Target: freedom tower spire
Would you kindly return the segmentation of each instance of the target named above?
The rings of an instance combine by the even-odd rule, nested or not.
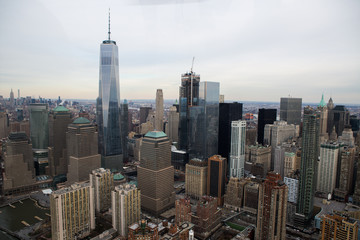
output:
[[[111,34],[110,27],[110,8],[109,11],[108,34],[108,39],[103,41],[100,47],[99,87],[99,95],[97,99],[97,104],[96,108],[98,129],[99,147],[99,153],[101,154],[102,162],[102,167],[112,169],[122,169],[123,155],[122,156],[121,135],[120,112],[120,99],[119,76],[118,49],[115,41],[111,40],[110,35]]]

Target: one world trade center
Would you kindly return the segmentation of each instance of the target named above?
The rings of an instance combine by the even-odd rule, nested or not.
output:
[[[110,12],[109,15],[109,22],[108,39],[103,41],[100,47],[100,57],[99,80],[99,96],[97,99],[97,104],[96,108],[98,129],[99,145],[99,152],[101,155],[102,163],[102,167],[112,169],[121,170],[123,161],[121,141],[120,106],[119,72],[118,49],[116,42],[110,39]]]

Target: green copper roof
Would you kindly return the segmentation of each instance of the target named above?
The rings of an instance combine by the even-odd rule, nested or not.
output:
[[[325,107],[326,105],[325,101],[324,100],[324,96],[322,93],[322,98],[319,105],[321,107]]]
[[[54,108],[53,111],[56,112],[66,112],[71,111],[63,106],[58,106]]]
[[[145,136],[146,137],[156,138],[167,137],[167,135],[162,131],[152,131],[148,132]]]
[[[73,121],[73,124],[90,124],[90,122],[87,118],[81,117],[78,118]]]
[[[124,176],[122,174],[118,173],[119,174],[115,174],[113,178],[115,180],[120,180],[124,179]]]

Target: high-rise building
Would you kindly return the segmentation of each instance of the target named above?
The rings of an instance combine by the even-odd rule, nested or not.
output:
[[[344,129],[341,136],[339,138],[339,142],[340,142],[344,145],[351,147],[354,147],[355,145],[355,140],[353,132],[350,125],[346,125],[344,128]]]
[[[48,110],[48,104],[38,103],[36,104],[30,104],[30,135],[32,144],[35,163],[36,171],[36,175],[49,174],[48,167],[48,149],[49,143]]]
[[[156,96],[156,107],[155,124],[155,130],[160,131],[164,131],[163,116],[164,118],[164,105],[163,94],[162,89],[157,89]]]
[[[317,184],[316,191],[327,194],[332,194],[336,186],[336,180],[338,161],[340,149],[340,145],[337,143],[322,143],[320,149],[320,160],[318,164],[317,180]]]
[[[288,202],[290,202],[296,204],[297,202],[298,195],[299,179],[299,171],[293,171],[285,176],[284,179],[285,184],[288,186]]]
[[[252,145],[254,146],[249,146],[246,150],[246,155],[245,157],[248,164],[249,162],[251,166],[252,165],[258,164],[262,166],[262,171],[258,174],[262,177],[265,177],[268,171],[270,171],[271,157],[271,146],[265,147],[261,145]],[[250,169],[249,171],[251,171],[253,175],[257,175]]]
[[[333,130],[334,122],[333,108],[334,110],[334,106],[335,107],[332,99],[331,96],[327,104],[328,113],[327,126],[327,133],[330,135]]]
[[[168,131],[167,135],[168,135],[171,142],[178,142],[178,137],[179,119],[179,112],[178,112],[176,107],[175,106],[171,106],[168,113]]]
[[[50,197],[51,227],[52,235],[52,239],[56,240],[71,239],[83,238],[89,235],[91,230],[95,229],[95,221],[94,196],[93,189],[91,188],[89,183],[78,183],[70,186],[53,192]]]
[[[332,115],[333,113],[332,119],[333,117],[333,124],[329,127],[331,127],[331,130],[335,125],[335,130],[338,137],[342,135],[343,129],[344,131],[345,126],[350,124],[350,116],[349,112],[345,106],[343,105],[336,105],[335,108],[332,109]]]
[[[120,113],[121,119],[120,117],[121,123],[121,144],[123,152],[123,160],[126,161],[128,160],[128,149],[127,145],[128,139],[127,139],[129,131],[129,119],[128,104],[126,98],[123,103],[121,105],[121,115]]]
[[[206,239],[210,236],[212,232],[216,231],[221,225],[221,210],[218,208],[217,199],[210,196],[203,196],[198,202],[196,208],[196,212],[191,214],[191,222],[196,225],[194,227],[195,237],[199,239]]]
[[[321,143],[328,139],[327,129],[328,119],[328,109],[325,101],[324,100],[324,95],[322,95],[322,98],[317,108],[320,113],[320,127],[319,134],[321,139],[320,140]]]
[[[336,214],[332,215],[323,215],[321,218],[321,225],[320,229],[321,231],[321,235],[320,239],[323,240],[331,239],[344,240],[357,240],[358,238],[358,229],[359,229],[357,221],[346,216],[343,216]]]
[[[149,113],[150,112],[152,108],[150,107],[140,107],[140,124],[145,123],[147,120]]]
[[[116,229],[119,234],[123,237],[127,237],[128,233],[128,226],[140,220],[141,204],[141,195],[140,190],[138,190],[136,186],[132,184],[121,184],[123,185],[116,186],[114,191],[112,191],[112,224],[114,229]]]
[[[207,180],[208,168],[207,161],[205,160],[195,159],[191,159],[187,165],[186,163],[185,180],[185,193],[192,198],[196,199],[200,199],[203,195],[206,195],[207,189]]]
[[[200,82],[199,99],[199,106],[192,106],[190,109],[190,131],[189,152],[190,158],[198,158],[205,159],[217,153],[218,149],[219,107],[219,82]]]
[[[238,121],[242,119],[242,112],[243,104],[241,103],[234,102],[232,103],[220,103],[219,106],[219,124],[218,147],[218,154],[224,157],[225,157],[229,162],[230,158],[229,156],[231,143],[231,139],[232,121]],[[228,162],[228,166],[229,165],[231,164]]]
[[[208,164],[207,185],[207,195],[209,196],[216,197],[219,206],[222,206],[224,198],[225,190],[226,169],[227,169],[226,163],[226,159],[222,157],[219,155],[214,155],[208,158]]]
[[[109,17],[109,22],[108,39],[103,41],[100,47],[100,58],[99,81],[99,95],[97,99],[96,113],[97,113],[96,121],[98,125],[99,151],[101,157],[102,167],[112,169],[122,169],[123,161],[121,140],[120,99],[119,76],[119,71],[118,48],[115,41],[110,39],[110,14]]]
[[[287,203],[288,187],[284,183],[280,175],[273,172],[269,172],[263,184],[261,185],[259,193],[259,200],[258,207],[257,224],[255,236],[256,239],[262,239],[266,240],[270,239],[286,240],[286,215]]]
[[[8,116],[6,112],[0,110],[0,139],[5,138],[8,136],[9,132],[9,121]]]
[[[283,177],[285,177],[289,175],[292,172],[297,169],[296,164],[296,154],[293,152],[285,152],[284,155],[284,172]]]
[[[142,140],[140,165],[137,169],[138,173],[138,186],[141,191],[141,203],[142,209],[151,212],[157,216],[169,208],[173,207],[175,202],[174,181],[174,168],[171,164],[171,148],[169,139],[163,131],[153,131],[146,134]]]
[[[230,159],[230,177],[235,177],[240,179],[240,178],[244,177],[245,152],[246,130],[246,121],[242,121],[238,120],[240,121],[232,121],[231,126],[231,138]]]
[[[72,118],[70,110],[62,106],[58,106],[51,111],[49,115],[49,159],[50,173],[53,177],[62,174],[67,174],[67,170],[68,164],[67,160],[66,143],[66,134],[68,126],[72,121]]]
[[[10,107],[13,108],[15,107],[15,103],[13,90],[11,88],[10,97]]]
[[[191,208],[190,199],[186,198],[184,198],[176,200],[175,205],[175,222],[178,226],[179,225],[184,221],[189,222],[191,221]]]
[[[354,147],[345,147],[345,148],[341,150],[340,163],[339,179],[339,183],[338,188],[335,189],[334,193],[334,197],[336,200],[345,201],[348,195],[352,191],[353,187],[354,169],[354,164],[355,156],[356,152]]]
[[[189,136],[190,128],[189,122],[190,120],[190,109],[194,106],[198,106],[199,102],[199,91],[200,75],[197,75],[192,71],[189,73],[182,74],[181,79],[181,85],[179,88],[179,113],[180,117],[179,126],[179,148],[187,151],[189,147],[190,135]]]
[[[290,124],[300,125],[301,121],[301,120],[302,98],[281,98],[280,101],[280,120],[286,121],[289,125]]]
[[[66,134],[67,142],[68,165],[68,169],[67,180],[69,185],[75,182],[84,181],[89,179],[89,175],[92,171],[92,170],[100,168],[101,164],[101,157],[97,150],[98,142],[98,134],[96,131],[96,127],[92,125],[88,119],[81,117],[75,119],[72,124],[69,124],[67,133]]]
[[[276,120],[277,114],[277,110],[275,109],[267,109],[261,108],[263,109],[259,109],[258,120],[257,138],[257,142],[260,144],[264,144],[264,133],[265,125],[268,124],[273,124]]]
[[[111,193],[114,189],[114,176],[109,169],[97,168],[99,169],[92,170],[90,174],[90,186],[94,189],[94,193],[95,211],[98,212],[102,212],[107,211],[110,207],[111,209]]]
[[[313,207],[317,176],[319,151],[319,133],[320,117],[317,111],[310,107],[304,107],[304,114],[303,120],[302,141],[301,164],[300,172],[299,189],[297,207],[297,211],[295,215],[295,224],[301,226],[307,225],[312,216],[313,212]]]
[[[226,188],[226,192],[224,196],[224,206],[228,207],[237,211],[238,210],[242,207],[244,187],[244,181],[240,182],[242,181],[239,178],[235,177],[231,177],[229,183],[228,183]]]
[[[359,206],[360,206],[360,176],[359,178],[360,174],[360,167],[357,167],[356,178],[354,191],[353,198],[353,203]],[[358,160],[359,161],[359,157]],[[359,164],[359,162],[357,163]]]
[[[3,186],[4,194],[9,194],[13,193],[20,192],[19,189],[24,188],[29,185],[35,184],[35,172],[33,159],[32,146],[27,135],[23,132],[19,132],[15,133],[10,133],[7,142],[5,143],[4,160],[4,167]],[[18,191],[14,190],[18,189]]]

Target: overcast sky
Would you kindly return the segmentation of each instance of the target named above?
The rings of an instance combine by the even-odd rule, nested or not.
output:
[[[0,0],[0,94],[7,98],[12,87],[17,97],[17,89],[21,90],[21,96],[56,98],[68,98],[95,99],[98,95],[99,67],[99,47],[102,41],[107,38],[108,8],[111,7],[111,38],[116,41],[119,48],[120,94],[122,99],[150,99],[155,98],[157,88],[162,88],[166,99],[178,99],[178,90],[182,73],[190,71],[193,56],[195,56],[194,71],[201,76],[201,81],[220,81],[220,90],[227,100],[250,101],[279,101],[280,97],[290,96],[303,98],[303,102],[319,102],[323,92],[327,101],[331,95],[335,103],[360,103],[360,0],[149,0],[123,0],[119,1],[81,0],[10,0]]]

